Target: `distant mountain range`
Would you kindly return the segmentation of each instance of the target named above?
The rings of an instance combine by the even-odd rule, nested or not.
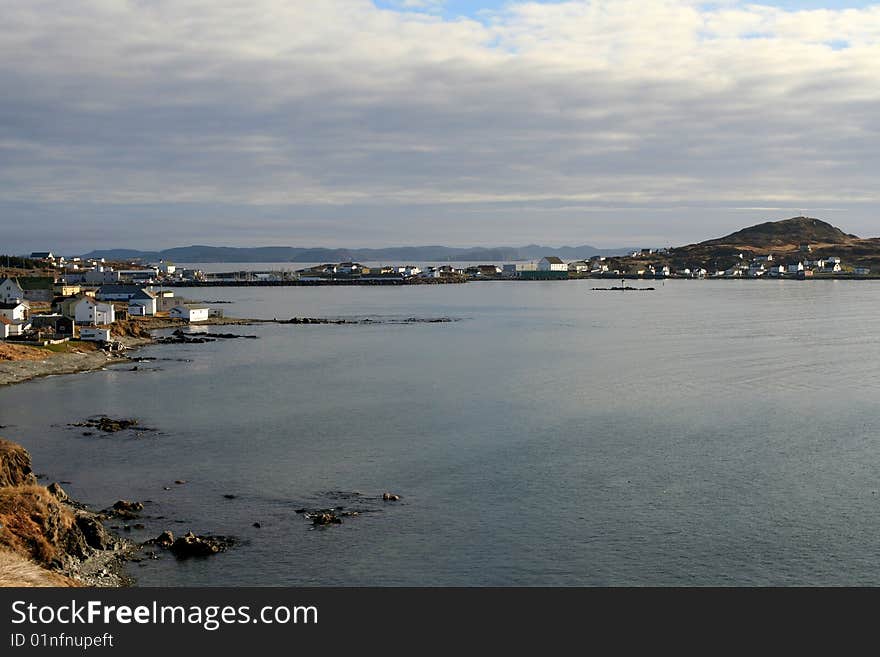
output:
[[[615,256],[627,253],[632,248],[600,249],[588,245],[556,248],[533,245],[517,247],[471,248],[456,248],[441,246],[429,246],[341,249],[286,247],[261,247],[247,248],[195,245],[155,251],[142,251],[130,249],[116,249],[96,250],[81,256],[85,258],[101,258],[118,261],[141,260],[147,262],[156,262],[162,260],[179,263],[225,262],[229,263],[290,262],[331,263],[349,261],[366,262],[385,261],[401,264],[423,262],[502,262],[540,259],[545,256],[557,256],[567,261],[589,258],[596,255]]]

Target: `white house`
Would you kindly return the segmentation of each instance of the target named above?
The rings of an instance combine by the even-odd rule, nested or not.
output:
[[[540,271],[553,271],[566,272],[568,271],[568,267],[559,257],[553,256],[548,256],[541,259],[538,263],[537,270]]]
[[[111,338],[111,332],[109,328],[98,328],[93,327],[89,328],[80,328],[80,339],[86,341],[97,341],[110,342]]]
[[[568,263],[567,267],[569,272],[579,273],[585,273],[590,271],[591,265],[587,262],[583,260]]]
[[[0,315],[0,339],[5,339],[11,336],[21,335],[30,328],[31,324],[30,320],[12,320],[7,317]]]
[[[155,295],[145,290],[141,289],[129,299],[129,310],[133,306],[137,306],[144,309],[137,314],[149,316],[154,316],[157,311],[157,300]]]
[[[112,304],[98,301],[85,296],[74,305],[74,318],[77,323],[89,325],[99,325],[110,324],[115,321],[115,310]]]
[[[0,303],[0,316],[4,317],[13,322],[20,321],[24,321],[27,317],[29,307],[26,303],[20,302],[12,302],[10,303]]]
[[[209,309],[207,306],[189,305],[177,305],[170,309],[169,313],[169,317],[173,318],[184,319],[190,322],[206,321],[209,317]]]
[[[826,273],[834,273],[842,271],[842,268],[840,263],[839,258],[830,258],[826,260],[824,269],[822,270]]]
[[[0,303],[6,304],[16,302],[20,302],[24,300],[24,291],[21,287],[16,279],[6,278],[0,285]]]

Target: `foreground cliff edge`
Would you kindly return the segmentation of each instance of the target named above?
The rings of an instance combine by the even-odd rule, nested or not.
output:
[[[52,586],[120,586],[128,583],[122,572],[124,557],[133,547],[130,543],[112,535],[104,528],[98,515],[70,499],[59,485],[41,486],[32,471],[30,454],[20,445],[0,438],[0,586]]]

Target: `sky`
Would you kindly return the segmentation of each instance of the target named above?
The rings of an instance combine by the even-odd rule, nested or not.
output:
[[[805,215],[823,218],[853,234],[880,236],[880,3],[819,0],[760,2],[677,0],[575,0],[559,2],[472,0],[0,0],[0,253],[45,250],[74,254],[97,248],[157,249],[188,244],[359,247],[428,244],[458,246],[523,245],[668,246],[715,237],[761,221]]]

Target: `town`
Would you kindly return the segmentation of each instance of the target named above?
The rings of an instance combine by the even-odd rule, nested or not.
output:
[[[162,317],[182,323],[206,322],[210,317],[222,317],[222,311],[177,297],[173,290],[163,289],[161,284],[184,280],[184,272],[179,272],[171,265],[125,269],[94,260],[85,262],[78,258],[68,260],[48,252],[32,254],[27,260],[4,257],[7,272],[14,264],[17,271],[23,265],[29,269],[26,276],[5,276],[0,283],[0,339],[44,346],[61,343],[77,337],[81,341],[100,343],[104,349],[121,349],[123,344],[114,338],[123,334],[119,325],[120,321],[136,318]]]
[[[776,255],[770,252],[757,254],[746,251],[730,254],[728,267],[711,270],[700,264],[676,266],[669,249],[640,249],[619,257],[601,256],[569,262],[551,255],[537,261],[463,266],[447,264],[420,267],[414,265],[368,266],[355,262],[318,265],[296,270],[246,271],[207,274],[197,269],[177,268],[173,263],[107,262],[102,259],[66,258],[50,252],[34,252],[28,258],[0,257],[6,272],[22,272],[27,275],[8,275],[0,284],[0,338],[42,343],[77,338],[113,345],[112,326],[121,320],[155,317],[195,324],[222,317],[223,311],[176,296],[174,288],[182,286],[375,284],[463,283],[468,281],[539,280],[563,280],[587,278],[782,279],[870,277],[869,267],[849,266],[837,256],[813,257],[811,244],[801,244],[796,254]]]

